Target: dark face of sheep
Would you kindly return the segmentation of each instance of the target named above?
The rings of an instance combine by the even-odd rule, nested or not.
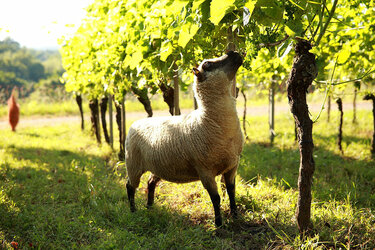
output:
[[[193,71],[196,77],[197,83],[202,83],[213,76],[217,77],[221,75],[220,73],[225,73],[228,80],[227,82],[231,82],[233,79],[238,69],[242,64],[243,60],[241,56],[238,52],[230,51],[228,53],[218,58],[212,59],[204,60],[198,68],[193,68]]]

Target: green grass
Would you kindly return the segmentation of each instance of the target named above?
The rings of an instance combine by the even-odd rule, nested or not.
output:
[[[33,116],[56,115],[64,116],[71,115],[78,115],[79,113],[78,107],[73,97],[66,94],[64,101],[59,102],[53,101],[50,97],[40,96],[37,94],[26,99],[19,100],[21,116]],[[248,101],[248,106],[256,107],[259,106],[268,106],[268,91],[261,88],[256,88],[254,89],[248,89],[246,93]],[[345,88],[345,89],[337,91],[332,98],[332,109],[336,109],[335,98],[339,96],[341,97],[344,103],[352,103],[354,95],[352,88]],[[180,91],[180,109],[193,109],[194,106],[192,90],[190,89],[185,92]],[[129,94],[126,97],[126,110],[129,112],[144,112],[144,109],[142,105],[133,95]],[[168,106],[163,100],[162,95],[158,93],[153,96],[150,96],[151,104],[153,110],[168,110]],[[309,104],[316,104],[321,105],[326,92],[316,89],[313,93],[309,93],[307,97]],[[275,95],[275,103],[284,105],[287,104],[286,93],[277,92]],[[0,103],[0,120],[5,118],[7,114],[7,108],[6,103]],[[83,97],[83,108],[85,113],[89,114],[87,97]],[[243,107],[244,101],[241,93],[240,93],[237,102],[237,107]],[[357,102],[363,101],[363,93],[359,93],[357,97]],[[371,87],[365,88],[361,91],[372,91]]]
[[[79,115],[79,110],[77,104],[73,98],[60,102],[48,101],[38,98],[41,100],[35,99],[23,99],[19,101],[21,116],[53,116],[57,115],[62,116],[75,115]],[[268,106],[268,96],[263,93],[256,93],[248,92],[248,105],[255,106]],[[144,112],[144,109],[142,105],[134,96],[128,95],[126,102],[126,112]],[[193,100],[192,93],[186,92],[181,92],[180,101],[180,109],[193,109],[194,105]],[[162,96],[158,94],[150,98],[153,110],[168,110],[168,105],[163,101]],[[319,104],[323,98],[321,93],[317,92],[312,95],[309,95],[309,100]],[[0,118],[5,119],[8,111],[5,103],[0,105]],[[285,104],[285,93],[277,93],[275,98],[276,102]],[[83,97],[83,109],[85,114],[89,114],[88,101]],[[238,106],[242,108],[244,103],[243,101],[242,94],[238,99]]]
[[[22,117],[29,116],[44,116],[46,115],[53,116],[60,115],[58,116],[74,115],[78,115],[79,111],[78,107],[74,100],[72,100],[61,102],[39,102],[35,100],[30,101],[19,101],[20,109],[20,114]],[[8,108],[6,105],[0,105],[0,119],[7,116]],[[85,107],[87,110],[89,108]]]
[[[370,154],[370,137],[372,133],[372,119],[370,111],[358,111],[358,125],[351,125],[351,112],[344,113],[344,157],[336,147],[337,115],[334,111],[329,125],[324,114],[314,126],[314,157],[316,164],[313,187],[312,220],[316,233],[303,239],[299,236],[294,216],[296,207],[299,158],[298,146],[294,141],[294,125],[290,115],[280,115],[276,117],[276,138],[272,148],[268,142],[268,124],[266,116],[253,116],[248,119],[249,142],[244,147],[237,178],[237,201],[241,216],[236,220],[229,216],[228,196],[222,196],[223,228],[215,229],[210,198],[199,182],[188,184],[178,184],[162,182],[156,190],[155,207],[150,210],[146,210],[146,185],[148,174],[144,175],[136,197],[137,212],[130,214],[125,187],[126,171],[122,165],[116,165],[116,156],[107,145],[97,145],[87,130],[81,133],[78,123],[28,127],[20,129],[15,133],[0,129],[0,240],[3,248],[10,248],[12,241],[18,242],[20,248],[63,249],[79,248],[92,249],[253,249],[280,248],[361,248],[373,249],[375,245],[375,164]]]
[[[75,100],[72,99],[61,102],[49,102],[33,100],[23,100],[19,101],[20,108],[20,112],[21,116],[25,117],[30,116],[55,116],[57,115],[62,116],[75,115],[79,115],[79,110]],[[144,109],[141,103],[133,97],[129,97],[126,103],[126,112],[144,112]],[[169,110],[167,105],[160,96],[155,96],[151,98],[152,106],[153,110]],[[180,109],[192,109],[194,104],[193,103],[193,98],[191,98],[187,95],[183,94],[180,100]],[[8,109],[6,105],[0,105],[0,120],[3,116],[4,120],[7,115]],[[83,109],[85,114],[89,114],[88,101],[84,99],[83,102]]]

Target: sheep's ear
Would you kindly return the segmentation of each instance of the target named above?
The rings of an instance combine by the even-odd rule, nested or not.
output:
[[[192,68],[194,69],[192,69],[195,76],[196,74],[197,78],[198,76],[201,72],[195,67]]]
[[[199,82],[201,82],[205,80],[205,77],[203,73],[198,70],[198,69],[194,67],[193,70],[192,68],[194,74],[198,79]]]

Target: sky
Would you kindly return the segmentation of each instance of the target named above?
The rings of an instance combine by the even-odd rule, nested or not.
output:
[[[85,8],[94,0],[0,0],[0,41],[9,37],[26,47],[37,49],[57,49],[59,46],[57,40],[63,36],[68,36],[74,33],[80,24],[85,15]]]

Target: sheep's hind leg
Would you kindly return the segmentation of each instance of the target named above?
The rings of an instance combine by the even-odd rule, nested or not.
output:
[[[153,174],[152,174],[149,179],[148,182],[148,190],[147,188],[148,193],[147,208],[151,208],[154,202],[154,198],[155,190],[156,186],[161,179],[157,176]]]
[[[135,194],[136,188],[134,188],[129,182],[126,184],[128,199],[130,204],[130,208],[131,212],[135,212],[136,208],[135,207]]]
[[[235,185],[236,169],[238,168],[234,168],[229,171],[223,174],[223,176],[225,180],[225,184],[229,198],[230,202],[231,215],[234,217],[237,217],[237,208],[235,200]]]
[[[130,208],[131,212],[135,212],[136,209],[135,204],[135,192],[139,185],[140,181],[140,179],[143,173],[141,173],[137,175],[131,175],[127,176],[129,177],[128,181],[126,185],[128,198],[130,204]],[[129,174],[129,171],[128,172]]]
[[[217,227],[220,227],[222,224],[222,219],[220,211],[220,196],[218,192],[217,185],[215,179],[215,177],[213,177],[209,176],[211,177],[206,177],[202,178],[201,176],[201,181],[203,185],[207,190],[209,194],[214,208],[215,218],[215,223]]]

